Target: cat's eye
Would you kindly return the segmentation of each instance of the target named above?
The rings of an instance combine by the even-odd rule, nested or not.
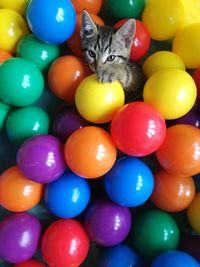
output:
[[[110,55],[107,57],[107,61],[111,62],[115,60],[116,56],[114,55]]]
[[[88,50],[88,54],[91,58],[95,58],[96,56],[95,52],[92,50]]]

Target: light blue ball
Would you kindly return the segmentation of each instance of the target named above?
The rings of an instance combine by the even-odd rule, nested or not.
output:
[[[31,30],[37,38],[43,42],[53,44],[59,44],[63,43],[70,38],[73,33],[75,29],[76,19],[76,13],[74,8],[70,0],[31,0],[27,8],[27,14],[26,12],[28,24]]]
[[[132,157],[124,157],[116,162],[112,169],[105,175],[105,181],[104,179],[105,187],[106,191],[110,199],[114,202],[120,205],[128,207],[135,207],[140,205],[147,201],[151,195],[153,191],[154,186],[154,182],[153,175],[150,169],[142,160]]]
[[[61,218],[72,218],[77,216],[81,214],[85,209],[89,202],[91,194],[89,184],[85,179],[78,176],[71,172],[67,172],[56,180],[50,183],[46,186],[45,195],[45,203],[48,209],[55,215]]]
[[[200,267],[200,265],[197,260],[188,254],[182,251],[177,251],[173,250],[175,251],[168,251],[161,254],[157,257],[156,257],[151,266],[152,267]]]

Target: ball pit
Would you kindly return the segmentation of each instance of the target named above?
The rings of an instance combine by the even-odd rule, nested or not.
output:
[[[126,267],[130,266],[139,267],[199,267],[200,225],[199,211],[200,205],[199,189],[200,158],[199,95],[199,66],[199,39],[200,11],[199,0],[104,0],[0,0],[0,211],[0,266],[7,267],[68,267]],[[83,9],[87,10],[95,22],[100,25],[108,24],[114,27],[119,27],[130,17],[136,19],[136,31],[130,56],[143,70],[147,81],[143,89],[144,94],[140,101],[124,104],[124,98],[114,86],[112,92],[112,100],[108,109],[103,85],[92,82],[83,86],[82,95],[78,98],[79,86],[87,79],[91,80],[91,72],[82,55],[80,37]],[[113,95],[121,101],[117,107],[113,100]],[[113,84],[106,84],[111,88]]]

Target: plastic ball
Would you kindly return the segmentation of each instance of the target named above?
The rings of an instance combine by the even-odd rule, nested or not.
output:
[[[7,52],[6,50],[0,49],[0,65],[6,60],[13,57],[11,53]]]
[[[193,72],[192,77],[194,79],[197,89],[197,101],[200,102],[200,68],[198,68]]]
[[[91,74],[91,72],[89,68],[83,60],[75,56],[71,55],[66,55],[68,56],[63,56],[57,59],[51,66],[48,73],[48,83],[51,90],[56,96],[66,101],[73,102],[75,98],[75,93],[77,88],[81,81],[89,75]]]
[[[17,166],[16,166],[9,168],[1,174],[0,179],[0,204],[5,208],[10,211],[17,212],[21,212],[26,211],[32,208],[37,205],[42,198],[43,196],[43,192],[44,188],[43,185],[34,182],[28,179],[22,174]]]
[[[173,41],[172,47],[172,51],[178,55],[183,61],[187,69],[188,68],[194,69],[200,67],[200,38],[199,34],[197,34],[200,30],[200,23],[196,23],[188,26],[184,28],[176,34],[176,35]]]
[[[200,9],[199,0],[189,0],[191,1],[185,0],[181,0],[182,3],[185,9],[186,14],[185,19],[185,26],[195,23],[196,23],[200,22],[200,18],[199,15]]]
[[[34,181],[40,183],[48,183],[53,181],[57,179],[64,173],[66,166],[64,160],[63,151],[63,147],[60,141],[55,137],[51,135],[39,135],[31,138],[25,141],[20,147],[17,154],[17,163],[20,169],[25,176]]]
[[[22,38],[18,44],[16,53],[18,57],[21,57],[29,60],[36,64],[41,71],[43,72],[47,72],[52,62],[58,58],[60,54],[59,47],[55,45],[51,44],[47,44],[38,40],[34,35],[30,34]]]
[[[141,13],[144,7],[145,1],[143,0],[133,0],[135,1],[129,0],[106,0],[105,3],[106,12],[115,18],[119,19],[128,18],[138,18]]]
[[[146,3],[144,10],[142,14],[142,20],[143,22],[146,26],[149,31],[150,35],[152,39],[160,41],[167,40],[171,38],[176,35],[179,30],[181,30],[184,25],[185,19],[185,10],[183,5],[180,0],[167,0],[169,1],[161,0],[158,1],[152,0]]]
[[[172,175],[163,170],[160,170],[155,173],[154,174],[154,190],[150,198],[154,205],[162,210],[170,212],[179,212],[187,208],[191,203],[195,195],[195,184],[192,177],[186,177],[182,176]]]
[[[10,0],[0,0],[0,8],[9,9],[15,10],[17,13],[22,14],[24,13],[26,6],[28,2],[28,0],[14,0],[16,1]]]
[[[155,259],[151,265],[151,267],[189,267],[187,266],[194,267],[198,267],[199,265],[198,261],[194,258],[188,254],[182,251],[178,251],[178,250],[175,251],[171,250],[173,251],[168,251],[163,253],[156,258]]]
[[[4,130],[3,129],[8,116],[11,110],[11,109],[10,105],[9,105],[1,100],[0,101],[0,131]]]
[[[22,16],[15,11],[14,10],[6,9],[0,9],[0,37],[1,35],[0,49],[3,49],[11,53],[16,51],[16,47],[21,38],[29,32],[26,22]]]
[[[97,75],[93,74],[83,80],[78,87],[75,96],[75,101],[76,107],[78,111],[81,115],[83,117],[87,120],[94,123],[105,123],[110,121],[118,109],[124,105],[125,98],[124,91],[119,81],[115,81],[111,83],[102,83],[98,81],[96,76]]]
[[[82,117],[74,107],[71,107],[62,112],[56,116],[54,121],[53,122],[52,128],[53,134],[59,138],[62,142],[66,142],[66,141],[72,133],[81,128],[91,125],[91,124]]]
[[[35,217],[27,213],[17,213],[15,214],[11,214],[10,216],[6,217],[2,224],[0,228],[0,254],[2,259],[10,263],[19,263],[27,260],[31,258],[35,253],[38,247],[41,231],[41,227],[38,219]]]
[[[142,161],[136,158],[126,157],[117,161],[113,167],[105,176],[105,188],[108,195],[111,200],[116,203],[123,206],[129,207],[133,207],[138,206],[144,203],[150,196],[153,190],[154,185],[154,181],[152,173],[149,167]]]
[[[6,122],[6,128],[7,134],[10,140],[16,144],[20,144],[22,143],[27,139],[35,135],[48,134],[50,121],[48,114],[41,108],[32,106],[28,106],[30,107],[26,107],[12,111],[9,115]]]
[[[143,64],[143,68],[144,74],[148,77],[149,77],[157,71],[161,71],[160,70],[172,68],[185,70],[185,66],[181,58],[176,54],[170,51],[159,51],[154,53],[147,58]]]
[[[145,102],[150,104],[158,110],[162,114],[165,119],[176,119],[184,115],[191,110],[196,101],[197,91],[195,83],[191,76],[185,71],[180,69],[164,69],[154,73],[147,81],[144,87],[143,96]]]
[[[157,158],[161,166],[168,172],[174,175],[183,176],[192,176],[200,172],[200,155],[199,151],[200,147],[200,130],[193,126],[185,124],[178,124],[167,128],[166,136],[164,141],[160,147],[156,152]]]
[[[32,259],[30,260],[29,260],[25,262],[14,265],[14,267],[45,267],[45,265],[38,261],[33,259]]]
[[[49,0],[43,0],[42,5],[40,0],[31,0],[27,8],[27,14],[26,12],[28,24],[31,30],[38,39],[46,43],[56,44],[60,44],[65,42],[73,33],[75,29],[76,17],[75,9],[70,1],[56,0],[51,0],[49,3]]]
[[[80,33],[82,25],[82,13],[78,14],[77,13],[76,21],[76,25],[75,30],[72,36],[68,39],[67,44],[70,49],[73,53],[75,55],[79,57],[83,57],[81,46],[81,42]],[[92,19],[96,24],[100,26],[104,26],[104,22],[103,21],[100,17],[94,14],[90,13],[90,15]],[[79,4],[82,3],[83,3],[83,1],[79,2],[81,1],[78,0]],[[100,0],[97,1],[100,2]]]
[[[134,227],[132,229],[131,238],[131,242],[135,248],[141,255],[147,259],[152,259],[159,254],[165,251],[176,249],[179,243],[179,237],[180,235],[178,227],[174,219],[167,213],[159,210],[153,209],[149,209],[139,214],[134,223]]]
[[[99,265],[97,266],[102,267],[125,267],[129,266],[138,267],[144,267],[144,265],[139,255],[132,249],[128,246],[124,244],[120,244],[111,248],[107,248],[100,256]]]
[[[81,224],[75,220],[71,219],[62,219],[54,222],[47,228],[43,235],[41,248],[42,254],[45,260],[49,266],[63,267],[64,266],[79,266],[85,259],[88,253],[89,247],[89,241],[85,231]],[[62,251],[65,253],[60,253],[62,248]]]
[[[117,245],[124,241],[128,234],[131,228],[131,215],[129,209],[125,207],[120,206],[104,198],[101,198],[96,200],[90,205],[86,211],[85,216],[85,228],[88,234],[89,238],[99,245],[107,247]]]
[[[150,46],[150,36],[148,31],[145,25],[140,20],[136,20],[136,30],[134,35],[133,36],[133,43],[131,48],[130,59],[133,61],[137,61],[141,59],[147,52]],[[120,28],[126,21],[127,23],[128,19],[125,19],[121,20],[113,26],[117,29]]]
[[[74,132],[68,139],[65,145],[65,159],[69,167],[73,172],[79,176],[86,178],[97,178],[102,176],[110,170],[114,164],[116,159],[116,148],[114,145],[110,135],[106,131],[101,128],[93,126],[89,126],[80,129]]]
[[[9,104],[20,107],[30,105],[37,101],[41,95],[43,91],[44,85],[44,80],[42,75],[40,71],[35,64],[25,59],[20,58],[12,58],[7,60],[1,65],[0,70],[0,81],[1,79],[0,88],[0,96],[2,100]]]
[[[162,143],[165,137],[166,127],[165,122],[163,118],[160,113],[147,103],[141,102],[134,102],[126,105],[117,111],[113,118],[111,125],[111,133],[113,140],[116,145],[120,150],[128,155],[133,156],[144,156],[155,152]]]
[[[72,218],[82,213],[85,209],[89,202],[91,193],[90,192],[90,188],[86,180],[70,172],[67,172],[58,179],[47,185],[45,192],[45,201],[46,205],[50,211],[58,217],[65,218]]]
[[[102,0],[81,0],[83,1],[76,0],[72,0],[72,4],[73,4],[77,13],[82,13],[83,10],[88,10],[86,11],[90,12],[94,14],[97,14],[100,10],[102,6]]]
[[[199,213],[200,205],[200,193],[198,192],[195,196],[195,197],[192,202],[190,206],[188,207],[187,212],[187,217],[189,222],[191,226],[196,232],[197,233],[199,234],[200,232],[200,217]]]

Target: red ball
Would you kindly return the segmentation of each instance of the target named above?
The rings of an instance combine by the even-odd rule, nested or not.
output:
[[[30,260],[29,260],[25,262],[14,265],[14,267],[45,267],[45,265],[38,261],[33,259],[32,259]]]
[[[41,248],[42,254],[45,260],[50,267],[78,266],[84,261],[87,256],[89,248],[89,241],[86,233],[83,227],[80,223],[73,219],[61,219],[52,223],[46,230],[43,235]]]
[[[149,50],[150,44],[150,35],[148,30],[142,21],[138,20],[136,20],[136,31],[134,35],[133,36],[133,44],[132,44],[130,57],[132,61],[137,61],[141,59],[147,52]],[[122,19],[114,25],[114,28],[117,29],[121,27],[128,19]]]
[[[166,126],[165,121],[161,114],[154,108],[148,104],[143,102],[134,102],[124,106],[117,111],[113,118],[111,125],[111,133],[113,140],[116,145],[120,150],[128,155],[133,156],[145,156],[150,154],[154,152],[159,148],[163,141],[165,137],[166,131]]]

